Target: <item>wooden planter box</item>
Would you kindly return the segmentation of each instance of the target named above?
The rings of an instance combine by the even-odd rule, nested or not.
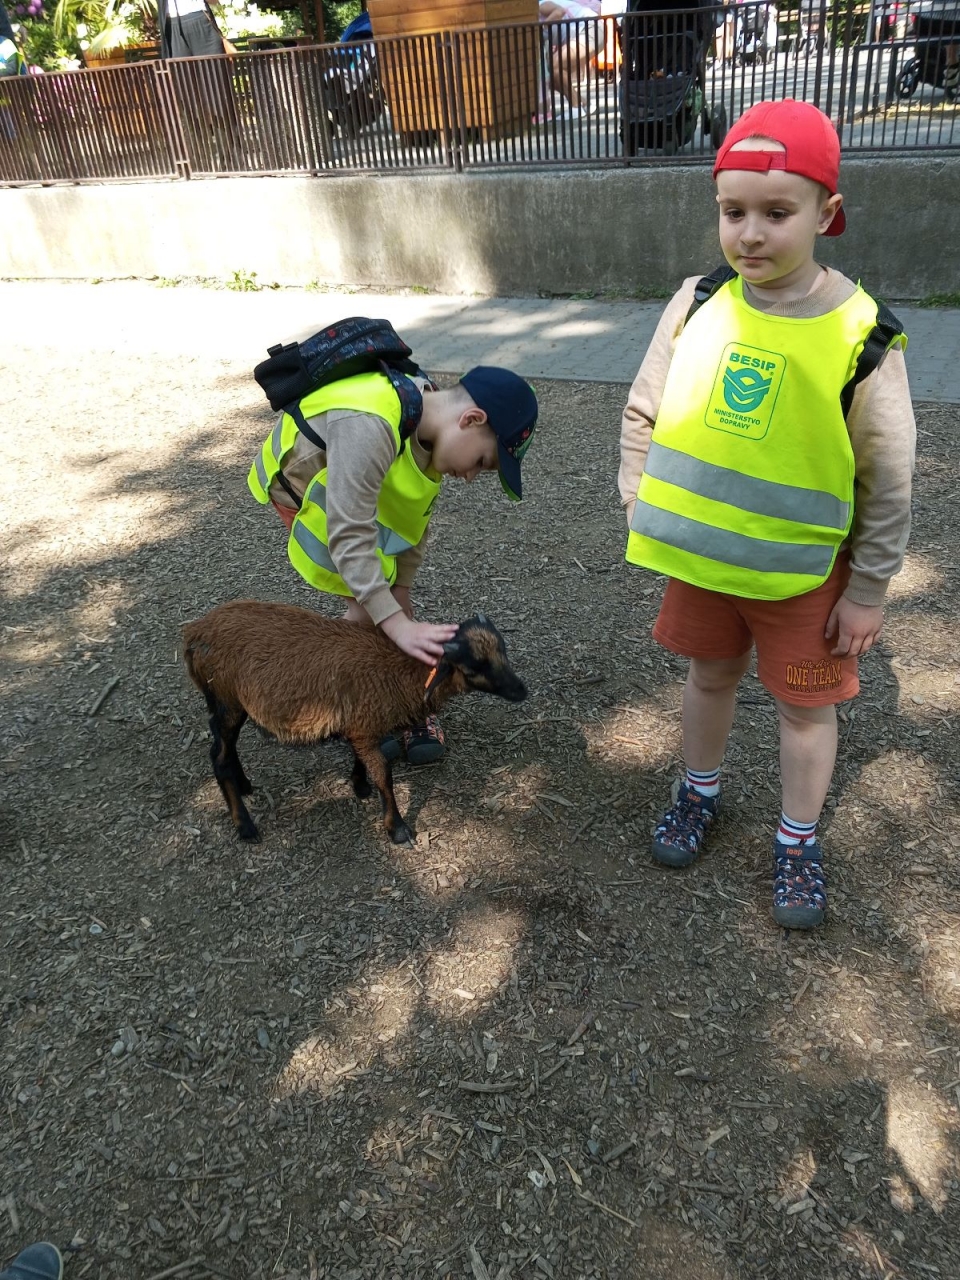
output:
[[[375,37],[406,36],[408,41],[379,45],[378,54],[380,73],[395,130],[407,138],[427,132],[441,132],[457,118],[485,138],[504,135],[536,111],[540,50],[537,0],[437,0],[367,0]],[[446,56],[434,33],[458,30],[459,57]],[[509,30],[520,24],[529,24],[528,30]]]
[[[115,48],[107,53],[95,56],[86,51],[82,51],[82,62],[86,69],[101,70],[158,57],[159,53],[157,46],[149,45],[132,45]]]

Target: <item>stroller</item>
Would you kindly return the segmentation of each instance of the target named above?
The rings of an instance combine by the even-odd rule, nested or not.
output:
[[[777,10],[772,3],[745,3],[738,7],[736,17],[736,33],[734,49],[734,60],[742,65],[761,61],[765,64],[776,52],[778,35]]]
[[[355,138],[363,128],[375,123],[385,111],[385,101],[379,77],[371,21],[368,12],[364,11],[347,26],[333,52],[331,65],[323,76],[328,118],[333,136]]]
[[[699,120],[715,148],[719,147],[727,131],[725,108],[706,103],[706,55],[715,30],[714,0],[661,0],[630,0],[621,27],[622,62],[620,87],[621,139],[626,156],[655,150],[670,156],[692,141]]]
[[[904,65],[896,79],[896,95],[902,99],[910,98],[922,82],[934,88],[944,88],[945,100],[952,101],[958,97],[958,86],[945,87],[946,46],[951,43],[960,45],[960,6],[954,10],[940,9],[929,11],[918,11],[914,16],[914,57]]]

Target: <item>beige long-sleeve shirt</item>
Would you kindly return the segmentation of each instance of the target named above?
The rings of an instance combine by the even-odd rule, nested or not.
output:
[[[845,595],[853,602],[871,606],[882,605],[889,581],[901,569],[910,527],[910,503],[915,451],[916,429],[902,349],[890,350],[879,367],[857,386],[846,422],[854,455],[857,484],[854,521],[849,541],[852,573]],[[621,461],[618,484],[629,524],[671,361],[700,277],[689,277],[667,305],[630,391],[621,424]],[[744,281],[744,299],[751,305],[767,314],[803,319],[820,317],[844,303],[857,287],[843,274],[827,267],[821,284],[804,298],[790,302],[769,304],[758,298]]]
[[[327,445],[325,452],[299,433],[293,449],[283,462],[283,474],[301,498],[313,479],[327,466],[326,507],[329,549],[337,569],[352,594],[377,625],[400,609],[383,574],[377,554],[376,512],[381,485],[396,456],[395,436],[388,422],[379,416],[347,410],[332,410],[313,421],[314,428]],[[427,533],[418,545],[398,555],[396,586],[411,587],[425,551]],[[421,471],[436,481],[440,477],[431,466],[431,453],[422,446],[415,432],[406,443]],[[276,479],[270,487],[270,496],[280,507],[295,508],[293,501]]]

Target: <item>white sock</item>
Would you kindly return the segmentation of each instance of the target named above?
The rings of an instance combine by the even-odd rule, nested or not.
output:
[[[686,768],[686,785],[707,798],[715,798],[720,792],[720,766],[713,770],[697,771]]]

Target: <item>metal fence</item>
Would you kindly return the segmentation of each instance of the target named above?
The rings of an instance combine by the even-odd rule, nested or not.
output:
[[[200,178],[252,174],[290,175],[542,165],[625,165],[641,163],[705,163],[729,126],[753,101],[794,96],[817,104],[836,122],[844,149],[863,153],[960,149],[960,105],[949,67],[960,58],[960,0],[878,0],[870,2],[805,0],[790,7],[754,0],[749,3],[626,14],[622,18],[471,29],[345,45],[302,47],[224,57],[142,61],[112,68],[0,80],[0,185]]]

